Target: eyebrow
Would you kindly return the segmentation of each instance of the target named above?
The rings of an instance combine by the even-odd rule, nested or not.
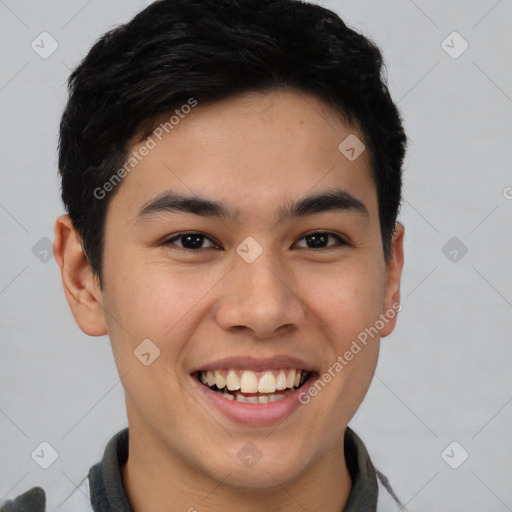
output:
[[[140,223],[158,214],[172,212],[194,214],[199,216],[224,219],[234,221],[238,219],[240,214],[239,210],[223,202],[204,198],[197,196],[188,196],[170,191],[166,191],[144,204],[134,219],[135,223]],[[353,212],[369,218],[369,213],[364,203],[346,191],[337,188],[328,190],[318,194],[308,196],[289,202],[279,209],[277,213],[277,222],[281,222],[295,218],[326,212]]]

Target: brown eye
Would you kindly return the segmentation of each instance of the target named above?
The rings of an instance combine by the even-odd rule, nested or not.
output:
[[[164,245],[169,245],[173,244],[177,240],[182,239],[180,248],[187,250],[207,249],[218,246],[212,242],[213,245],[210,247],[202,247],[204,240],[209,240],[211,243],[211,239],[205,235],[201,233],[184,233],[175,236],[171,238],[164,242]]]
[[[326,245],[329,238],[330,237],[334,238],[339,242],[333,246],[348,245],[341,237],[333,233],[327,232],[315,232],[309,234],[302,237],[301,240],[307,240],[308,245],[309,246],[305,248],[316,249],[320,249],[331,248],[332,246],[328,246]]]

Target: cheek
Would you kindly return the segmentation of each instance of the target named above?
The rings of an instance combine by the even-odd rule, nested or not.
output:
[[[202,307],[210,291],[221,276],[196,272],[192,272],[177,268],[171,270],[169,265],[164,263],[156,263],[151,265],[140,266],[131,271],[122,272],[118,270],[118,279],[112,283],[105,307],[112,311],[115,318],[109,318],[109,332],[116,355],[128,365],[132,364],[133,352],[143,340],[150,339],[160,350],[160,363],[171,371],[178,362],[179,357],[189,339],[193,336],[198,324],[194,317],[203,313]]]
[[[153,269],[147,268],[123,274],[130,277],[118,278],[117,282],[112,282],[104,306],[112,313],[107,324],[115,360],[120,376],[127,375],[123,380],[126,394],[131,404],[143,415],[151,402],[153,410],[163,411],[181,389],[175,378],[175,367],[196,323],[190,320],[194,305],[202,294],[192,286],[188,286],[185,278]]]
[[[334,347],[338,353],[365,329],[375,324],[382,310],[383,290],[383,278],[380,271],[374,266],[361,264],[344,267],[340,265],[338,270],[323,273],[317,272],[302,276],[302,291],[305,303],[309,305],[321,322],[320,326],[325,332],[329,339],[333,340]]]

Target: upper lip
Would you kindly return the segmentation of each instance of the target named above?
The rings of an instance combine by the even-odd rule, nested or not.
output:
[[[226,369],[233,369],[257,371],[261,371],[275,369],[299,369],[314,373],[315,368],[309,363],[299,358],[282,355],[277,355],[272,357],[262,358],[255,358],[250,356],[240,357],[228,357],[205,363],[194,368],[191,373],[202,371]]]

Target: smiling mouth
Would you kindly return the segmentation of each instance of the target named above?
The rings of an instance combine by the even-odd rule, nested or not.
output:
[[[229,400],[246,403],[261,404],[282,400],[302,386],[312,374],[306,370],[296,369],[280,369],[255,372],[248,370],[223,369],[219,370],[198,371],[194,374],[200,383]]]

